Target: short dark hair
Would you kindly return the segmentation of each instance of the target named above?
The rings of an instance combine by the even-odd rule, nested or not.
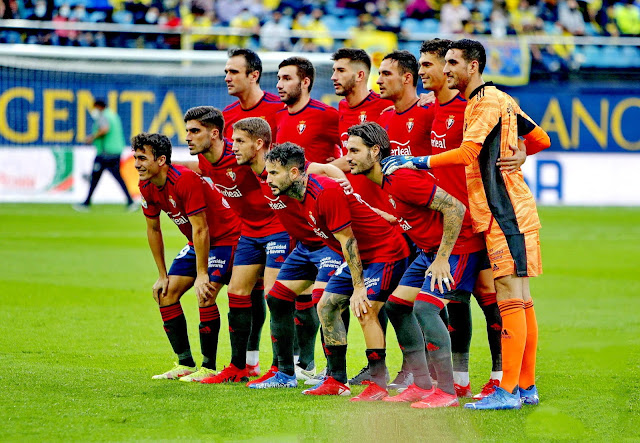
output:
[[[291,142],[285,142],[283,143],[274,145],[272,149],[265,155],[265,161],[275,163],[279,163],[286,168],[296,167],[303,173],[306,160],[305,159],[304,149],[298,145]]]
[[[371,69],[371,59],[365,50],[361,49],[351,48],[340,48],[331,55],[331,60],[336,61],[342,59],[348,59],[352,62],[358,62],[363,63],[366,67],[368,73]]]
[[[461,39],[452,43],[449,49],[457,49],[461,51],[463,59],[468,63],[474,60],[478,61],[480,74],[482,74],[486,65],[486,52],[484,46],[478,41],[467,39]]]
[[[100,99],[96,99],[94,102],[94,107],[97,107],[106,108],[106,103],[103,98],[102,100],[100,97]]]
[[[386,131],[382,126],[375,122],[365,122],[365,123],[352,126],[347,131],[348,136],[356,136],[361,138],[363,142],[368,148],[372,148],[374,145],[378,145],[380,149],[380,155],[378,159],[379,161],[389,156],[391,152],[391,147],[389,137]]]
[[[261,60],[257,53],[250,49],[246,48],[236,48],[228,50],[228,57],[243,56],[246,62],[246,72],[247,74],[251,72],[258,71],[259,75],[257,81],[258,85],[260,80],[263,69]]]
[[[249,134],[253,140],[260,139],[264,141],[267,150],[270,148],[272,135],[271,133],[271,129],[268,123],[265,119],[258,117],[249,117],[240,120],[233,124],[233,130],[241,130]]]
[[[210,129],[214,127],[218,128],[221,139],[225,124],[222,112],[218,109],[212,106],[198,106],[188,109],[184,116],[184,121],[185,123],[191,120],[195,120],[204,126]]]
[[[154,159],[158,159],[163,154],[166,158],[166,163],[171,164],[172,147],[169,138],[164,135],[156,133],[141,133],[131,138],[132,151],[145,151],[144,145],[151,146]]]
[[[297,66],[297,73],[298,77],[302,80],[306,77],[310,79],[309,92],[311,91],[314,82],[315,74],[315,69],[312,63],[307,59],[303,57],[293,56],[284,60],[280,63],[278,67],[281,68],[287,66]]]
[[[413,77],[413,86],[417,86],[419,66],[416,57],[407,50],[396,50],[384,56],[383,60],[390,59],[396,61],[400,70],[402,74],[411,73]]]
[[[428,40],[423,42],[420,49],[420,53],[429,53],[434,54],[440,58],[444,60],[446,54],[450,47],[453,42],[451,40],[435,38],[436,39]]]

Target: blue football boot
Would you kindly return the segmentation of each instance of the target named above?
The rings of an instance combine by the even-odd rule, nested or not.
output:
[[[533,385],[528,389],[519,388],[519,393],[521,400],[524,405],[534,405],[534,406],[539,404],[539,398],[537,389],[535,385]]]
[[[295,375],[290,376],[282,372],[278,371],[271,377],[261,382],[249,385],[249,388],[257,389],[280,388],[294,388],[298,386],[297,380]]]
[[[490,395],[477,402],[465,404],[465,408],[471,409],[486,410],[520,409],[522,405],[519,393],[512,394],[500,387],[496,387],[495,391]]]

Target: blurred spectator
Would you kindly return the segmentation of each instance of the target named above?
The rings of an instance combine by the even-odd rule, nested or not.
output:
[[[528,0],[520,0],[517,9],[511,11],[510,16],[511,25],[518,34],[532,34],[536,29],[537,18],[535,9],[530,4]]]
[[[558,22],[563,29],[568,33],[572,35],[585,35],[585,24],[583,15],[579,8],[576,0],[567,0],[566,2],[559,5],[558,10],[559,19]]]
[[[274,11],[271,16],[271,19],[262,26],[260,30],[260,39],[261,47],[267,50],[274,51],[287,51],[291,50],[291,41],[289,35],[289,29],[282,21],[282,13],[278,11]]]
[[[193,49],[200,50],[217,49],[216,40],[216,36],[205,34],[198,34],[196,29],[205,29],[209,30],[213,25],[213,22],[203,9],[198,6],[192,6],[190,12],[183,15],[182,24],[184,28],[190,30],[191,34],[183,38],[189,38]],[[188,46],[186,40],[183,45],[183,48]]]
[[[406,7],[405,12],[405,17],[415,19],[422,20],[426,18],[433,18],[435,15],[435,11],[433,7],[428,0],[409,0]]]
[[[178,29],[181,25],[181,18],[177,16],[177,15],[173,9],[168,10],[168,11],[161,13],[158,19],[158,25],[166,29]],[[181,36],[178,34],[167,34],[162,36],[164,41],[164,47],[171,49],[181,49]]]
[[[492,12],[490,18],[490,32],[493,38],[499,39],[505,37],[508,33],[509,24],[509,20],[503,7],[501,4],[495,4]]]
[[[258,18],[250,12],[248,8],[243,8],[239,15],[234,18],[230,23],[230,27],[245,31],[249,31],[252,34],[258,36],[260,29],[260,23]],[[232,48],[237,47],[249,47],[249,42],[252,36],[229,36],[229,43],[228,47]]]
[[[42,29],[31,29],[26,32],[26,43],[30,44],[53,45],[57,44],[57,36],[52,30]],[[28,20],[43,21],[47,21],[52,19],[51,11],[49,9],[45,0],[38,0],[35,5],[32,13],[27,18]]]
[[[471,17],[469,21],[463,22],[464,33],[469,34],[476,35],[480,35],[489,34],[490,30],[485,21],[483,14],[479,11],[475,9],[471,11]]]
[[[538,11],[537,16],[545,22],[554,23],[558,22],[559,19],[558,4],[557,0],[543,0],[538,6]]]
[[[46,0],[38,0],[35,4],[32,13],[26,18],[29,20],[34,20],[47,21],[52,19],[52,11],[48,8]]]
[[[640,35],[640,8],[636,5],[635,5],[633,0],[626,0],[615,5],[613,9],[613,17],[622,36],[636,36]]]
[[[215,12],[218,18],[223,25],[230,24],[233,19],[239,15],[247,6],[245,0],[217,0],[215,3]]]
[[[17,7],[17,5],[15,1],[9,0],[0,0],[0,18],[5,19],[10,19],[14,18],[14,12],[12,6],[12,2],[13,6]]]
[[[142,19],[142,24],[151,25],[157,25],[159,21],[160,15],[160,11],[157,7],[153,6],[148,9],[144,16],[143,21]]]
[[[58,29],[55,32],[58,38],[58,44],[62,46],[72,46],[76,44],[77,36],[79,31]],[[54,16],[52,20],[55,22],[69,22],[71,15],[71,9],[69,5],[65,3],[60,6],[57,12]]]
[[[469,9],[464,5],[462,4],[461,0],[452,0],[452,1],[443,5],[441,10],[440,19],[440,32],[445,34],[460,33],[463,31],[463,22],[470,20],[471,16]]]
[[[328,52],[333,50],[334,41],[331,37],[328,27],[322,21],[323,13],[321,9],[314,9],[311,14],[311,18],[305,27],[307,31],[313,32],[314,36],[312,39],[303,39],[307,41],[304,46],[304,51],[315,52],[317,51],[322,52]]]

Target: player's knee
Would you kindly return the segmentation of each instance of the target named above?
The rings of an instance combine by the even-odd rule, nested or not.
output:
[[[357,317],[361,326],[369,326],[375,324],[379,325],[379,320],[378,316],[379,310],[369,308],[366,313],[361,313],[360,317]]]

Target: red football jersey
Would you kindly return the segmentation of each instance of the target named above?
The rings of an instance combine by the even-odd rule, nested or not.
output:
[[[339,104],[339,127],[341,146],[340,154],[343,156],[348,152],[346,147],[348,138],[347,130],[352,126],[363,123],[368,121],[373,122],[379,122],[383,110],[394,104],[389,100],[381,99],[378,93],[370,91],[369,95],[359,104],[351,108],[345,99],[341,100]],[[353,188],[355,193],[359,194],[371,206],[394,215],[394,210],[389,203],[388,194],[382,191],[381,188],[372,182],[363,175],[356,175],[346,174]]]
[[[301,211],[301,206],[296,200],[284,195],[274,196],[268,184],[266,182],[267,174],[266,169],[258,177],[264,196],[267,200],[269,206],[277,215],[280,221],[290,236],[297,241],[299,241],[309,248],[314,249],[324,246],[323,242],[314,232]]]
[[[210,242],[211,246],[222,246],[235,245],[240,235],[241,223],[224,198],[200,176],[186,167],[171,165],[168,171],[166,184],[160,189],[148,180],[138,182],[142,198],[142,208],[145,216],[151,218],[159,217],[161,210],[165,212],[187,238],[189,242],[193,243],[192,226],[188,218],[205,210],[209,230]]]
[[[434,113],[432,104],[424,107],[418,106],[417,102],[403,113],[397,113],[395,109],[384,112],[380,119],[379,123],[388,133],[391,145],[391,155],[403,155],[422,156],[431,154],[431,149],[429,141]]]
[[[211,164],[202,154],[198,154],[199,168],[203,175],[211,178],[218,191],[225,197],[242,222],[242,235],[249,237],[263,237],[285,231],[282,225],[275,214],[269,207],[265,199],[259,182],[249,165],[238,165],[235,157],[231,149],[231,143],[225,139],[225,148],[222,156],[215,164]]]
[[[224,138],[231,140],[233,131],[233,124],[242,119],[250,117],[257,117],[265,119],[270,125],[272,133],[272,140],[275,139],[277,129],[276,122],[276,113],[284,107],[278,95],[269,92],[265,92],[262,98],[256,105],[248,109],[242,109],[239,99],[224,109],[223,114],[225,122]]]
[[[355,194],[346,194],[341,186],[334,180],[310,173],[304,199],[301,204],[304,215],[316,234],[331,248],[342,255],[341,245],[333,234],[351,226],[357,241],[361,259],[363,263],[389,263],[408,257],[409,251],[406,242],[398,231],[373,211],[370,206]]]
[[[382,187],[391,195],[392,203],[396,209],[400,225],[418,247],[426,252],[436,252],[440,245],[443,232],[443,213],[429,209],[437,188],[437,179],[428,172],[401,169],[388,176],[384,177]],[[461,230],[453,250],[452,254],[465,254],[475,252],[485,248],[483,237],[473,233],[469,211],[466,210]]]
[[[431,143],[431,149],[433,155],[453,149],[459,148],[463,140],[464,114],[467,102],[459,94],[448,102],[441,105],[437,100],[434,104],[434,117],[430,135]],[[432,172],[439,182],[439,186],[469,207],[465,169],[463,165],[455,166],[440,168],[434,168]]]
[[[277,130],[276,143],[292,142],[304,148],[306,159],[311,162],[326,163],[328,159],[336,157],[336,148],[339,144],[338,123],[338,112],[333,108],[312,98],[304,108],[296,113],[291,114],[286,107],[276,113]]]
[[[339,129],[341,145],[340,154],[342,156],[346,155],[346,145],[348,137],[347,131],[351,126],[368,122],[379,122],[383,110],[394,105],[392,101],[380,98],[379,94],[375,93],[374,91],[370,91],[369,95],[360,103],[352,107],[348,103],[344,98],[339,103],[338,112],[339,110]]]

